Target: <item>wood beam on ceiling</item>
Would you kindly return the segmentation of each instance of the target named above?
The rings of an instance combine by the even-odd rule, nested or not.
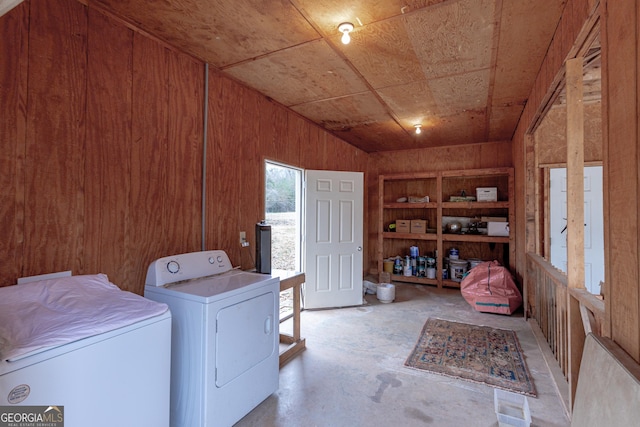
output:
[[[494,22],[496,26],[496,29],[493,36],[491,57],[490,64],[490,69],[488,97],[487,96],[485,119],[485,140],[490,141],[490,136],[491,124],[493,108],[492,107],[498,58],[498,49],[500,40],[501,16],[502,18],[503,0],[496,0],[496,5],[494,13]]]

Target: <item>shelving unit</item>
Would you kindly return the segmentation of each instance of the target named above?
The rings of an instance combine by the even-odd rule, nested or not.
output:
[[[443,258],[451,247],[459,248],[461,259],[478,258],[485,260],[496,259],[513,271],[515,260],[515,246],[514,237],[515,221],[513,168],[492,168],[490,169],[460,170],[387,175],[380,175],[379,180],[378,271],[382,273],[384,259],[398,255],[403,256],[409,253],[409,246],[419,246],[420,255],[438,252],[436,279],[391,274],[392,281],[460,288],[459,282],[443,279]],[[482,234],[448,234],[443,232],[443,217],[479,217],[492,216],[507,217],[510,227],[509,236],[490,236]],[[492,202],[451,202],[449,197],[460,195],[463,189],[468,196],[475,195],[478,187],[497,187],[498,201]],[[412,220],[423,219],[428,221],[428,233],[401,233],[388,231],[388,225],[400,219]],[[396,202],[400,197],[419,197],[430,196],[430,202],[424,203]]]

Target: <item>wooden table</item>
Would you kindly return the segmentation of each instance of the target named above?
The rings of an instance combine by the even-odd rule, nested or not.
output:
[[[280,343],[288,344],[287,348],[281,351],[279,357],[279,366],[281,367],[298,354],[305,349],[305,339],[300,336],[301,291],[301,286],[305,281],[305,274],[301,272],[288,271],[282,270],[272,270],[271,275],[280,277],[280,292],[293,288],[293,335],[280,333]]]

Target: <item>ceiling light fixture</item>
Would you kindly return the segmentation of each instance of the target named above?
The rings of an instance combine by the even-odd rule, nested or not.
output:
[[[421,124],[417,124],[413,126],[415,127],[415,132],[418,136],[418,134],[421,134],[421,129],[422,125]]]
[[[345,23],[341,23],[338,27],[338,30],[343,33],[341,40],[344,45],[349,44],[349,43],[351,39],[349,34],[354,28],[353,24],[348,22],[343,22]]]

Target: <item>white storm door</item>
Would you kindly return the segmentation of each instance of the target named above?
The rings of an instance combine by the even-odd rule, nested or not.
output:
[[[600,282],[604,280],[604,244],[603,221],[603,203],[602,170],[601,166],[584,167],[584,213],[585,227],[584,231],[585,281],[585,288],[593,294],[600,294]],[[566,273],[567,269],[567,234],[566,230],[567,220],[567,203],[566,168],[551,168],[550,173],[550,262],[557,268]]]
[[[306,171],[305,230],[305,265],[304,308],[310,309],[361,305],[363,301],[362,275],[363,257],[363,172]]]

